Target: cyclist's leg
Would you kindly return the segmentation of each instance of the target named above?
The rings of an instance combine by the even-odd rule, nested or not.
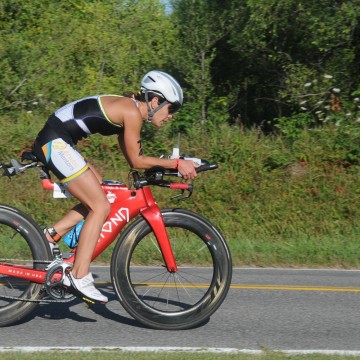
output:
[[[81,201],[81,202],[88,210],[87,218],[81,231],[74,265],[72,272],[75,278],[81,278],[89,273],[89,268],[94,249],[99,238],[102,227],[110,211],[110,205],[103,191],[95,174],[91,170],[82,174],[70,182],[67,188],[71,194]]]
[[[62,284],[71,292],[80,297],[85,301],[92,303],[97,302],[106,303],[109,299],[94,287],[94,280],[90,271],[90,265],[93,253],[101,232],[102,227],[110,211],[110,205],[95,174],[91,170],[81,174],[68,184],[67,188],[72,195],[79,199],[88,210],[87,218],[81,230],[74,263],[71,273],[68,273]]]
[[[101,178],[97,171],[76,151],[72,144],[72,140],[63,136],[64,134],[59,135],[51,126],[45,125],[37,137],[33,145],[33,151],[39,159],[46,165],[47,169],[53,172],[59,180],[64,181],[72,180],[90,168],[101,183]],[[81,204],[74,208],[63,218],[53,226],[45,229],[45,234],[48,241],[53,244],[56,242],[87,214],[87,210],[85,206]]]
[[[61,236],[65,235],[67,233],[80,221],[86,217],[88,213],[88,209],[82,204],[80,203],[73,207],[64,217],[54,224],[53,228],[54,228],[57,233]],[[53,242],[50,236],[47,232],[46,235],[49,242]]]
[[[88,163],[84,159],[73,147],[71,140],[57,137],[57,134],[51,134],[52,129],[45,129],[42,134],[37,137],[33,148],[37,155],[56,176],[66,185],[70,193],[79,200],[88,210],[87,220],[84,225],[80,234],[79,243],[73,269],[64,280],[64,286],[77,295],[90,302],[94,301],[107,302],[107,298],[100,293],[93,285],[93,279],[89,270],[92,255],[97,242],[104,222],[110,211],[110,205],[101,187],[98,173],[90,168]]]
[[[57,222],[55,224],[53,227],[57,234],[61,237],[70,231],[76,224],[87,216],[88,212],[88,208],[82,204],[78,204],[72,208],[64,217]],[[102,178],[98,171],[89,163],[87,163],[88,167],[94,174],[98,180],[101,185],[102,182]],[[46,232],[46,236],[48,241],[53,243],[54,241],[48,232]]]

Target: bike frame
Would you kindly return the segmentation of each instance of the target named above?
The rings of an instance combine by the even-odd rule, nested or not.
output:
[[[154,199],[151,189],[147,187],[136,189],[130,189],[124,184],[116,182],[103,182],[102,187],[111,205],[111,211],[103,226],[99,239],[94,251],[92,261],[107,248],[118,236],[120,232],[126,225],[131,220],[140,214],[145,218],[152,229],[155,235],[167,269],[170,273],[177,272],[177,267],[169,239],[160,209]],[[46,270],[35,269],[28,267],[0,263],[0,274],[9,276],[41,284],[45,283]],[[49,179],[42,179],[42,187],[49,190],[54,189],[55,184]],[[76,247],[72,252],[71,256],[63,261],[70,264],[74,263],[76,251]],[[175,183],[170,185],[170,188],[185,189],[189,186],[186,184]]]

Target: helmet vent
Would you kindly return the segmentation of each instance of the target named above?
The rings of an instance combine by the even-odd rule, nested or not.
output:
[[[155,84],[155,81],[152,77],[148,76],[145,80],[146,83],[150,82],[154,82]]]

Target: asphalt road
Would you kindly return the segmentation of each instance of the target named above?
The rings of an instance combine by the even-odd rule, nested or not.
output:
[[[205,325],[194,329],[181,331],[166,331],[147,329],[134,320],[122,309],[109,285],[101,285],[101,290],[109,296],[110,302],[106,305],[97,305],[90,309],[78,300],[65,304],[46,304],[38,306],[33,314],[20,324],[0,329],[0,348],[50,346],[55,347],[142,347],[209,348],[259,350],[265,349],[276,350],[295,350],[299,351],[328,350],[360,351],[360,271],[326,270],[259,269],[234,269],[233,281],[231,289],[224,303]],[[109,269],[105,267],[96,267],[92,270],[97,283],[106,283],[109,279]]]

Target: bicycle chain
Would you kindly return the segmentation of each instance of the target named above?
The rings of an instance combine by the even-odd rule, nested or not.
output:
[[[26,299],[15,297],[0,295],[0,299],[13,300],[25,302],[40,303],[66,303],[74,300],[76,298],[62,299],[64,300],[56,299],[58,300],[42,299]]]
[[[45,260],[33,260],[15,259],[2,259],[1,257],[0,262],[18,262],[31,263],[35,264],[36,263],[49,264],[53,261]]]

